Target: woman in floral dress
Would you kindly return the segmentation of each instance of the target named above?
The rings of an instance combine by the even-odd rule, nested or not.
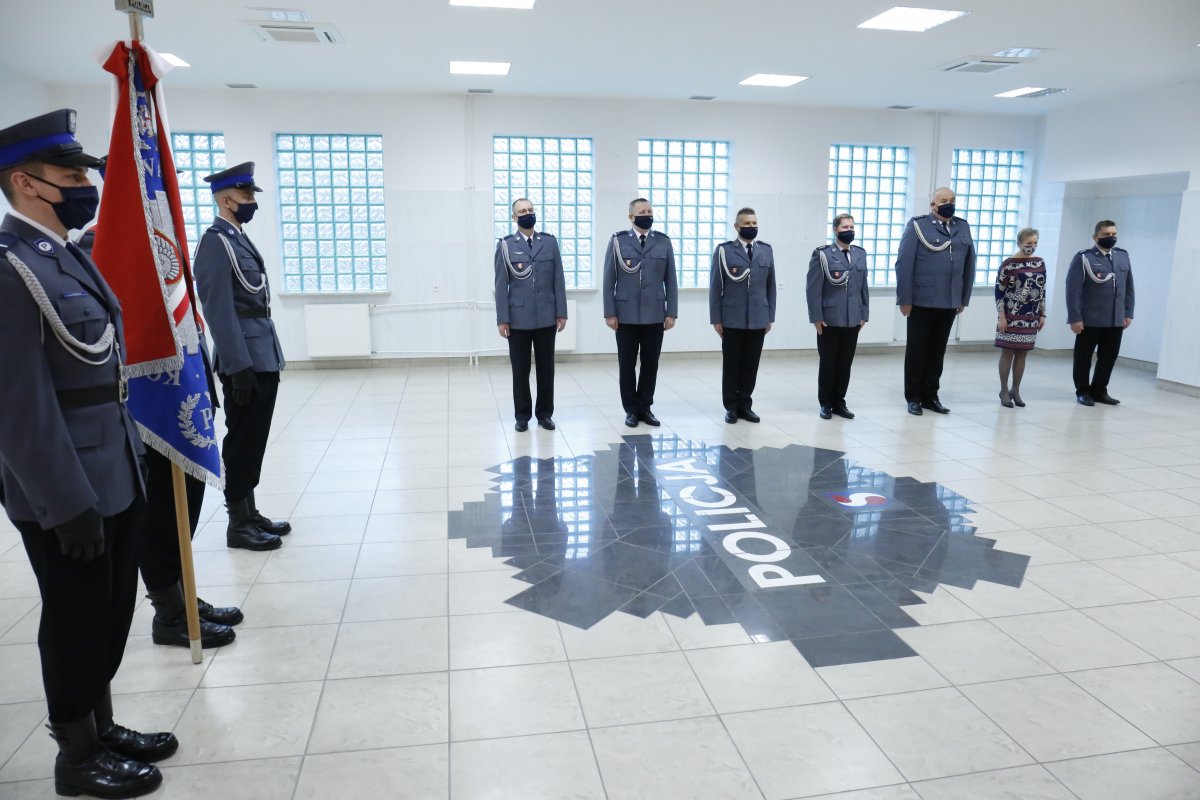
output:
[[[1018,251],[1001,264],[995,288],[995,294],[998,317],[995,345],[1001,349],[999,364],[1000,388],[999,398],[1003,407],[1026,406],[1020,395],[1020,384],[1023,377],[1027,352],[1033,349],[1037,333],[1044,325],[1046,317],[1046,265],[1040,257],[1034,256],[1040,235],[1036,229],[1025,228],[1017,235]],[[1009,384],[1010,371],[1012,378],[1011,390]]]

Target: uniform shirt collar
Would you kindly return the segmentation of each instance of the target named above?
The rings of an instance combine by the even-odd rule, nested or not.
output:
[[[11,215],[44,234],[61,247],[65,248],[67,243],[63,238],[40,223],[21,213],[15,210],[9,210]]]

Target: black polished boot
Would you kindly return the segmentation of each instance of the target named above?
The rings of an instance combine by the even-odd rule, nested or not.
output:
[[[236,501],[228,501],[227,505],[229,520],[227,530],[227,547],[263,551],[278,549],[283,544],[279,536],[267,532],[258,527],[254,521],[249,497]]]
[[[152,622],[152,639],[155,644],[186,647],[190,647],[182,589],[177,582],[172,588],[160,592],[150,591],[147,595],[155,609],[155,615]],[[201,608],[200,631],[202,648],[206,649],[224,646],[233,642],[237,636],[231,626],[205,619],[202,604]]]
[[[250,507],[252,522],[264,532],[278,536],[282,536],[286,535],[292,531],[292,527],[288,521],[274,521],[264,516],[258,511],[255,500],[253,491],[251,491],[247,498]]]
[[[128,759],[109,750],[99,740],[93,715],[89,714],[83,718],[67,723],[50,723],[49,728],[59,747],[54,770],[56,793],[61,796],[78,796],[82,794],[113,799],[138,797],[154,791],[162,782],[161,772],[154,766]]]
[[[168,758],[178,750],[179,742],[171,732],[145,733],[137,732],[116,724],[113,720],[112,696],[110,687],[106,687],[101,699],[97,703],[93,712],[99,742],[110,751],[129,760],[149,764]]]
[[[198,608],[200,620],[224,626],[236,626],[244,620],[244,616],[239,607],[215,607],[202,599],[198,598]]]

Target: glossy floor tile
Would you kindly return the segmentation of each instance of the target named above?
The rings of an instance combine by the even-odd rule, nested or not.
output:
[[[114,689],[120,721],[175,732],[183,742],[156,797],[273,800],[346,798],[572,799],[1106,800],[1200,798],[1200,427],[1200,399],[1160,391],[1150,373],[1118,367],[1119,407],[1080,408],[1069,389],[1069,359],[1034,353],[1023,392],[1028,408],[1004,410],[994,398],[994,353],[951,353],[941,394],[954,413],[908,417],[899,394],[902,353],[857,358],[850,399],[855,421],[816,417],[814,357],[766,357],[754,401],[763,423],[723,423],[719,358],[664,358],[655,408],[663,427],[625,428],[609,359],[558,364],[556,431],[513,431],[507,362],[285,373],[258,500],[295,526],[279,552],[226,550],[220,496],[208,493],[194,551],[202,597],[246,611],[236,643],[192,666],[185,650],[152,645],[148,604],[139,605]],[[53,742],[46,737],[37,652],[38,595],[17,534],[0,523],[0,798],[52,798]]]

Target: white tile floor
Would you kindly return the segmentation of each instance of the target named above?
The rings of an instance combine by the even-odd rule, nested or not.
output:
[[[150,608],[140,606],[116,688],[118,717],[135,727],[176,730],[183,747],[164,767],[163,798],[350,798],[842,798],[848,800],[1043,798],[1150,800],[1200,797],[1200,404],[1200,400],[1157,390],[1151,373],[1120,367],[1111,387],[1121,407],[1076,407],[1066,358],[1032,354],[1023,409],[1002,409],[995,398],[994,353],[951,353],[942,398],[954,411],[949,417],[907,417],[900,396],[901,353],[859,358],[849,400],[859,419],[823,421],[815,416],[815,358],[767,358],[755,402],[763,424],[721,422],[718,359],[664,359],[656,410],[668,431],[714,444],[750,447],[799,443],[842,450],[871,467],[942,483],[974,500],[979,534],[1032,559],[1023,586],[941,587],[907,610],[920,626],[897,631],[917,657],[813,669],[789,643],[753,644],[743,629],[655,614],[644,620],[617,613],[584,632],[503,603],[523,587],[502,560],[447,537],[447,511],[483,498],[490,478],[482,469],[521,455],[583,454],[607,446],[626,434],[615,389],[615,361],[559,365],[555,432],[513,432],[507,364],[287,372],[258,500],[267,513],[290,517],[296,529],[279,552],[260,554],[225,549],[219,499],[210,494],[196,545],[196,570],[206,599],[246,610],[236,643],[191,666],[185,651],[149,643]],[[0,525],[0,798],[52,798],[53,745],[46,735],[36,645],[37,593],[16,534]]]

